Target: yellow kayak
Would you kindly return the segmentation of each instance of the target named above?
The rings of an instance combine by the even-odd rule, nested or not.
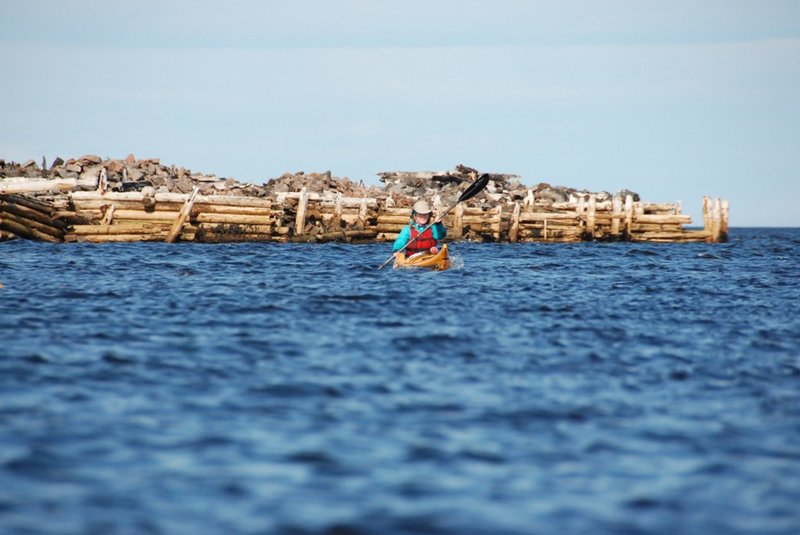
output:
[[[426,253],[418,253],[406,258],[402,253],[396,257],[393,265],[394,269],[421,268],[440,270],[447,270],[450,266],[447,246],[446,244],[441,247],[438,253],[434,254]]]

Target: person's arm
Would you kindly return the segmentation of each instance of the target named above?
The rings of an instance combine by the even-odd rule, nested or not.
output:
[[[442,222],[436,222],[432,227],[432,233],[435,240],[439,241],[445,238],[447,234],[447,231],[445,227]]]
[[[405,226],[401,231],[394,243],[392,249],[393,253],[395,253],[404,247],[410,239],[410,226]]]

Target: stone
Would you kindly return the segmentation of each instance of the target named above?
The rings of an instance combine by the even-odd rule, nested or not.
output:
[[[80,158],[79,157],[79,161],[83,163],[84,165],[89,164],[98,164],[102,163],[102,159],[98,156],[89,154],[90,155],[85,155]]]
[[[79,173],[82,171],[82,166],[76,163],[70,163],[65,166],[66,170],[70,172]]]
[[[132,153],[128,155],[125,160],[126,163],[132,164],[136,162],[135,156]]]
[[[34,161],[35,160],[29,159],[20,166],[22,170],[30,167],[34,167],[36,166],[36,162]]]
[[[106,166],[108,172],[113,173],[121,173],[124,167],[123,161],[115,160],[110,160]]]

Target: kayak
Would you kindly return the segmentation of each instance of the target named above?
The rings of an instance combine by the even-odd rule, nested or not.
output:
[[[426,253],[417,253],[408,257],[401,254],[396,257],[393,265],[394,269],[423,268],[437,270],[445,270],[451,267],[446,243],[436,254]]]

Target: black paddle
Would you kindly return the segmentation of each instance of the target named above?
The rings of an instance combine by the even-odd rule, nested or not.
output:
[[[460,203],[473,197],[483,190],[490,180],[490,174],[483,174],[474,182],[461,194],[456,202],[441,214],[440,213],[439,219],[443,219],[445,215],[453,209]],[[426,226],[417,236],[409,241],[406,245],[395,253],[402,253],[409,245],[415,241],[425,232],[432,227],[435,221]],[[394,259],[394,252],[393,255],[377,269],[381,269]]]

